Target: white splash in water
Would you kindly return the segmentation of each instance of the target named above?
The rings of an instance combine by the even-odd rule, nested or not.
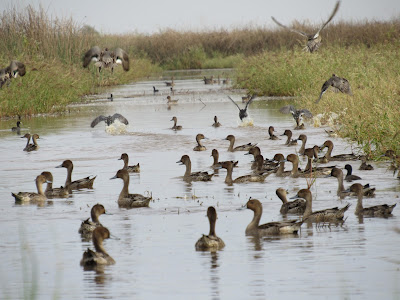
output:
[[[319,114],[313,117],[313,123],[314,127],[319,127],[323,125],[327,125],[331,127],[335,127],[338,123],[338,120],[341,116],[341,114],[339,114],[332,112],[327,113]],[[345,113],[344,111],[343,114]]]
[[[123,134],[127,132],[126,127],[127,129],[127,125],[126,125],[118,120],[117,118],[110,126],[106,126],[106,132],[112,135],[116,135]]]
[[[238,121],[238,125],[239,127],[243,127],[254,126],[254,122],[252,118],[248,117],[246,118],[244,118],[243,121]]]

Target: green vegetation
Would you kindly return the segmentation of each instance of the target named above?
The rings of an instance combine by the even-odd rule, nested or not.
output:
[[[326,113],[326,119],[332,112],[339,116],[336,122],[340,135],[357,141],[366,154],[380,153],[389,148],[400,152],[400,88],[398,84],[400,80],[400,65],[399,42],[393,42],[368,47],[362,44],[349,47],[333,46],[321,48],[317,54],[311,54],[299,51],[282,50],[278,52],[266,52],[248,59],[237,68],[237,86],[265,95],[283,95],[298,96],[296,105],[310,109],[315,114]],[[334,93],[329,89],[318,104],[315,103],[319,95],[323,83],[332,76],[332,72],[349,80],[354,95],[350,96],[340,93]]]

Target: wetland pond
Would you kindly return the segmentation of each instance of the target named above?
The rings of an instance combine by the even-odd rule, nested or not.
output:
[[[313,211],[352,203],[345,215],[347,219],[343,226],[303,226],[297,236],[285,237],[255,238],[245,236],[245,229],[254,216],[252,211],[241,208],[250,197],[258,199],[263,203],[262,223],[282,220],[279,210],[282,203],[274,192],[280,187],[287,189],[291,197],[308,184],[304,178],[280,178],[272,174],[262,183],[225,185],[226,169],[219,170],[210,182],[187,183],[181,180],[186,168],[176,163],[185,153],[191,157],[193,171],[212,171],[211,149],[218,149],[221,160],[240,160],[232,178],[251,173],[252,156],[239,152],[228,152],[229,141],[224,140],[229,133],[236,137],[236,145],[257,142],[264,157],[271,158],[278,152],[288,155],[299,150],[300,145],[287,147],[283,136],[274,141],[268,139],[268,126],[274,125],[277,136],[291,128],[296,139],[300,133],[308,136],[307,146],[322,145],[327,138],[334,142],[333,154],[357,151],[348,141],[326,135],[324,128],[307,124],[305,130],[293,130],[295,124],[291,115],[283,115],[278,111],[281,106],[288,104],[290,100],[256,98],[247,110],[254,126],[242,126],[238,116],[238,109],[227,99],[228,94],[242,107],[241,94],[231,92],[225,84],[204,85],[201,73],[166,73],[160,78],[114,87],[102,95],[93,96],[85,103],[70,106],[70,113],[59,117],[50,116],[24,119],[21,133],[39,133],[40,150],[29,153],[22,151],[26,141],[9,129],[16,124],[14,120],[0,121],[1,180],[0,185],[0,245],[3,258],[0,268],[0,299],[34,298],[85,299],[307,299],[335,298],[344,299],[400,299],[400,291],[399,220],[400,208],[396,207],[391,218],[365,218],[361,221],[354,215],[357,199],[351,196],[340,201],[336,195],[337,178],[318,178],[313,186]],[[66,169],[57,167],[67,158],[74,162],[72,180],[97,174],[93,190],[82,189],[66,199],[52,199],[41,206],[16,204],[10,192],[36,191],[34,180],[43,170],[53,172],[53,186],[65,185]],[[82,254],[93,243],[82,240],[78,232],[81,222],[89,217],[91,207],[97,203],[103,204],[110,215],[100,215],[100,221],[117,239],[105,239],[104,247],[117,263],[100,269],[85,271],[79,264]],[[373,162],[374,171],[358,171],[360,161],[351,162],[355,174],[362,177],[361,183],[376,186],[376,197],[364,199],[364,206],[399,203],[400,183],[388,168],[389,161]],[[123,180],[110,180],[123,165],[119,158],[123,152],[129,153],[130,165],[140,163],[141,173],[130,175],[130,193],[153,194],[149,208],[119,209],[117,202]],[[195,251],[194,245],[202,234],[208,234],[210,227],[205,213],[209,205],[217,209],[216,233],[226,244],[224,249],[215,253]],[[129,120],[129,125],[120,132],[107,133],[104,121],[92,129],[89,124],[96,116],[120,113]],[[166,98],[171,92],[164,82],[169,80],[175,74],[175,98],[179,104],[168,107]],[[200,152],[193,151],[198,132],[208,137],[203,143],[207,150]],[[171,131],[173,115],[184,128],[179,131]],[[222,125],[218,128],[211,127],[215,114]],[[342,169],[347,162],[333,162]],[[111,92],[115,101],[106,100]],[[286,163],[285,170],[291,170],[291,163]],[[300,158],[300,167],[304,168],[305,162]],[[153,95],[153,86],[160,90]]]

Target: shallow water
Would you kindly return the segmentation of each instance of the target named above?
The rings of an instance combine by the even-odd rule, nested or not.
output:
[[[271,174],[264,183],[236,184],[228,187],[224,182],[226,171],[221,169],[211,181],[188,184],[181,180],[186,168],[176,163],[183,154],[188,154],[192,162],[192,171],[205,170],[212,172],[211,149],[219,149],[220,160],[239,160],[239,167],[234,169],[233,178],[250,173],[251,157],[242,155],[246,152],[227,153],[229,142],[223,139],[229,134],[236,135],[236,145],[257,141],[264,157],[272,158],[275,153],[281,152],[285,155],[295,152],[301,146],[289,147],[283,146],[286,136],[277,141],[268,140],[267,128],[273,124],[278,135],[295,126],[291,116],[279,114],[278,109],[289,101],[270,99],[258,99],[252,103],[248,111],[254,126],[241,126],[237,109],[225,95],[231,95],[241,107],[241,94],[231,94],[224,85],[204,85],[199,74],[182,73],[175,76],[175,97],[180,103],[169,108],[165,101],[170,89],[163,82],[170,78],[141,82],[114,88],[103,95],[89,97],[89,103],[71,106],[69,115],[58,117],[40,117],[24,120],[22,134],[28,132],[40,134],[39,151],[30,154],[22,151],[26,141],[10,131],[15,121],[0,121],[1,180],[0,187],[1,232],[0,236],[3,261],[0,267],[0,298],[27,298],[32,294],[38,298],[87,299],[109,298],[236,299],[276,299],[293,297],[297,299],[346,298],[395,299],[400,297],[400,259],[398,253],[400,235],[394,229],[400,227],[398,206],[392,218],[364,218],[362,223],[354,215],[356,198],[346,198],[341,201],[336,197],[337,182],[335,178],[318,179],[312,189],[314,210],[352,203],[343,227],[309,227],[303,225],[299,236],[257,239],[245,236],[244,231],[253,216],[252,211],[239,209],[250,197],[259,199],[265,207],[261,222],[277,221],[283,219],[279,212],[281,204],[274,191],[279,187],[288,188],[290,197],[307,184],[305,179],[278,178]],[[73,180],[91,175],[97,175],[93,190],[80,190],[67,199],[53,199],[41,207],[34,205],[15,205],[11,192],[35,191],[34,177],[46,170],[53,172],[55,186],[64,185],[67,169],[56,168],[65,158],[74,161]],[[79,264],[83,251],[92,246],[91,242],[82,241],[78,231],[81,221],[89,217],[91,206],[101,202],[111,215],[101,215],[100,220],[118,239],[105,240],[104,245],[117,264],[95,271],[84,271]],[[360,171],[358,162],[351,162],[355,173],[363,178],[362,183],[371,183],[377,190],[375,198],[364,200],[364,206],[399,203],[400,186],[385,162],[373,163],[375,171]],[[123,151],[130,155],[130,165],[141,163],[141,173],[130,175],[130,193],[152,193],[154,199],[148,208],[118,209],[117,199],[122,186],[122,180],[109,180],[124,165],[118,159]],[[216,253],[196,252],[193,247],[198,238],[210,229],[205,211],[209,205],[215,206],[218,214],[216,232],[226,243],[225,249]],[[332,154],[349,153],[353,149],[347,141],[326,136],[324,129],[308,126],[306,130],[293,131],[295,139],[301,132],[308,136],[308,145],[321,144],[328,138],[336,144]],[[90,122],[100,114],[109,115],[117,112],[126,117],[131,124],[114,135],[106,132],[104,122],[91,129]],[[208,139],[202,141],[208,151],[194,152],[196,133],[203,133]],[[171,130],[173,115],[184,129],[177,132]],[[216,114],[223,126],[219,128],[211,127]],[[114,95],[113,103],[105,100],[111,91]],[[153,96],[152,85],[161,91]],[[334,162],[342,168],[346,162]],[[287,162],[286,169],[292,168]]]

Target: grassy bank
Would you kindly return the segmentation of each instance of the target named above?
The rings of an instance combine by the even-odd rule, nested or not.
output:
[[[278,52],[266,52],[248,59],[237,68],[238,86],[266,95],[283,95],[298,96],[297,105],[311,110],[315,114],[332,112],[339,115],[337,120],[340,136],[348,137],[358,142],[365,152],[372,155],[381,153],[387,149],[393,149],[400,152],[400,86],[400,66],[399,41],[370,46],[361,45],[349,47],[333,46],[321,48],[319,52],[311,55],[300,50],[296,51],[282,50]],[[350,96],[340,93],[335,93],[329,90],[324,94],[322,99],[317,105],[315,102],[319,95],[323,83],[333,74],[349,79],[354,96]]]

